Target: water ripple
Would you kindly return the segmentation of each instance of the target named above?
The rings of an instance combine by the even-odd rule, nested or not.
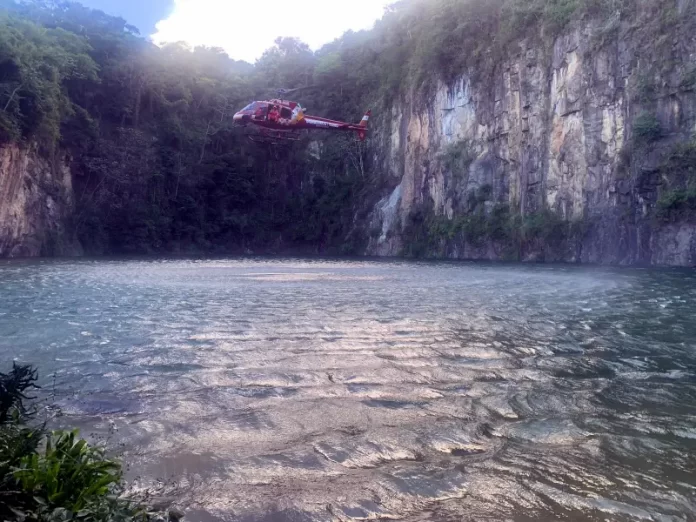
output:
[[[0,266],[0,349],[6,358],[39,364],[56,425],[78,426],[122,449],[134,487],[152,487],[188,509],[190,520],[287,521],[345,521],[358,520],[453,521],[612,520],[688,521],[696,519],[696,274],[686,271],[622,270],[468,264],[257,259],[253,260],[151,261],[3,262]]]

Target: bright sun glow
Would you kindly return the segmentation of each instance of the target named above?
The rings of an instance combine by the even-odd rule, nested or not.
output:
[[[271,47],[278,36],[290,36],[299,38],[310,45],[315,50],[338,37],[348,30],[368,29],[383,15],[384,7],[395,0],[176,0],[174,10],[170,17],[157,23],[157,32],[152,37],[154,42],[160,44],[168,42],[184,41],[194,46],[201,45],[220,47],[226,50],[232,58],[254,62],[267,48]]]

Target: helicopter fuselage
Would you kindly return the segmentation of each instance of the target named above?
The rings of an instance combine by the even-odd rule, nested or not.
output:
[[[296,102],[274,99],[274,100],[254,102],[235,114],[233,118],[236,123],[243,124],[252,124],[262,128],[280,131],[293,131],[306,129],[315,130],[348,131],[357,132],[361,140],[365,140],[370,113],[366,113],[359,125],[305,114],[303,108]]]

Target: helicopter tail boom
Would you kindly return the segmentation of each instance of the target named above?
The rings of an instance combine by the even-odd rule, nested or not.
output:
[[[358,132],[358,134],[360,141],[365,141],[367,134],[367,130],[371,114],[371,110],[368,110],[365,114],[361,121],[359,125],[360,129]]]
[[[371,110],[368,110],[365,114],[361,121],[359,125],[366,128],[368,127],[369,121],[371,114]]]

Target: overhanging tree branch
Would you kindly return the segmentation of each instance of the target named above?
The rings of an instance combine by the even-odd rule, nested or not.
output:
[[[4,107],[3,112],[7,112],[8,109],[11,103],[19,90],[23,88],[24,84],[25,83],[21,83],[20,85],[15,88],[5,106]]]

